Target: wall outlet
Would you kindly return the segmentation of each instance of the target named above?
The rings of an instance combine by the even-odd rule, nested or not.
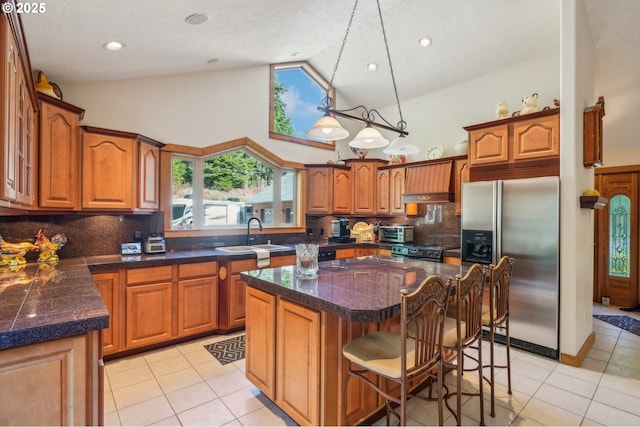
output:
[[[320,234],[322,237],[325,233],[325,231],[324,227],[321,227],[320,230]]]
[[[134,239],[139,240],[142,238],[142,234],[141,231],[135,231],[134,234]]]

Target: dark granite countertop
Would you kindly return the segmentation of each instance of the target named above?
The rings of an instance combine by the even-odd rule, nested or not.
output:
[[[103,329],[109,326],[109,314],[92,278],[84,258],[62,259],[55,268],[45,264],[29,263],[20,271],[0,273],[0,350],[86,333],[90,331]]]
[[[316,279],[296,277],[296,266],[287,266],[242,272],[241,277],[251,286],[269,293],[280,295],[288,299],[314,309],[327,312],[350,321],[365,322],[378,322],[400,315],[400,289],[414,290],[428,275],[437,274],[445,279],[465,272],[467,268],[428,261],[378,256],[366,257],[320,262]]]

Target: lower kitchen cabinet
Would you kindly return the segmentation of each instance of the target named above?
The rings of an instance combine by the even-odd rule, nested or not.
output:
[[[265,395],[271,399],[300,425],[320,425],[320,382],[321,374],[320,333],[320,312],[308,308],[254,288],[247,287],[247,309],[250,314],[246,327],[246,340],[252,344],[247,347],[246,360],[246,375]]]
[[[88,333],[0,351],[0,394],[0,425],[100,425],[102,418],[100,414],[103,369],[99,367],[101,356],[99,345],[99,330]],[[11,383],[11,387],[3,386]]]
[[[178,308],[177,312],[178,336],[185,336],[215,329],[218,325],[218,318],[217,309],[218,303],[217,278],[211,276],[211,272],[216,272],[217,262],[208,262],[195,264],[178,265]]]
[[[245,326],[246,314],[246,282],[241,279],[240,272],[258,269],[256,259],[246,259],[244,260],[221,262],[219,277],[220,284],[219,286],[220,296],[218,324],[220,331],[226,332],[243,328]],[[294,265],[296,261],[295,255],[286,256],[271,257],[269,267],[278,267],[286,265]]]
[[[169,340],[172,336],[172,284],[170,280],[165,282],[131,285],[126,286],[126,313],[125,344],[127,349],[160,343]]]
[[[122,328],[122,303],[123,293],[121,289],[122,280],[121,279],[121,274],[118,270],[113,272],[95,273],[92,277],[105,304],[109,313],[109,327],[102,330],[102,334],[103,350],[105,355],[117,352],[121,350],[123,346],[122,339],[123,339]]]

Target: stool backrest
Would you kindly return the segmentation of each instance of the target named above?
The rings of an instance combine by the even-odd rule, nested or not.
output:
[[[438,275],[433,275],[426,278],[414,292],[410,293],[406,290],[402,290],[401,313],[401,354],[407,354],[407,340],[414,340],[414,350],[412,355],[413,359],[412,363],[408,363],[407,357],[402,357],[402,373],[404,377],[418,375],[434,366],[441,358],[441,348],[444,330],[444,321],[451,288],[451,280],[444,282]]]
[[[458,332],[457,341],[463,347],[472,342],[482,333],[482,317],[483,291],[486,279],[486,269],[479,264],[473,264],[464,276],[456,275],[456,299],[457,307],[456,314],[457,334]],[[465,325],[463,332],[461,325]]]
[[[497,265],[491,266],[489,275],[490,279],[489,287],[490,295],[490,312],[493,317],[492,322],[494,324],[502,323],[509,315],[509,289],[514,259],[504,255],[500,260]]]

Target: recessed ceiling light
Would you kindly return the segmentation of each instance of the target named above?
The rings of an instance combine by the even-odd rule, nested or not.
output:
[[[208,20],[208,16],[206,14],[202,13],[198,13],[188,16],[185,20],[185,22],[192,25],[199,25],[204,23]]]
[[[432,43],[432,41],[430,37],[426,36],[421,38],[420,38],[418,42],[421,47],[429,47]]]
[[[103,46],[104,49],[111,51],[117,51],[121,50],[126,46],[125,43],[118,41],[114,40],[106,43]]]
[[[209,64],[214,64],[218,62],[219,60],[217,58],[214,58],[210,59],[206,62]]]
[[[371,71],[376,71],[378,69],[378,65],[376,63],[372,62],[368,64],[367,65],[367,69]]]

